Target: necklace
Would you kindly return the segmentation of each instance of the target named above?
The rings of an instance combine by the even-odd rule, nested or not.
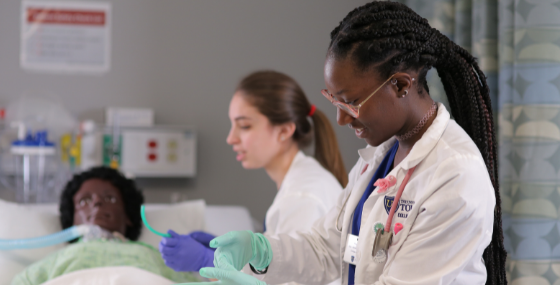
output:
[[[397,140],[402,141],[404,141],[410,138],[418,133],[424,126],[431,117],[436,113],[437,109],[437,105],[435,101],[434,101],[432,105],[428,111],[414,128],[406,133],[400,136],[396,136]]]

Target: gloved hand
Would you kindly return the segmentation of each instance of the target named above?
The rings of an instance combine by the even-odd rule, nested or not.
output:
[[[229,264],[229,269],[213,268],[202,268],[199,272],[201,276],[214,279],[219,279],[219,281],[211,282],[185,283],[175,285],[179,285],[230,285],[268,285],[264,282],[259,280],[252,276],[243,273],[236,270]]]
[[[190,235],[180,235],[169,229],[168,233],[172,236],[168,238],[162,238],[159,245],[159,250],[167,266],[177,271],[198,271],[203,267],[213,267],[214,250],[206,247],[201,243],[196,240]]]
[[[214,263],[215,267],[229,270],[233,268],[238,271],[242,269],[247,263],[251,263],[256,270],[263,270],[269,265],[272,260],[272,250],[269,242],[263,235],[258,233],[256,234],[250,231],[233,231],[225,234],[214,239],[210,242],[210,246],[217,249],[214,255]]]
[[[206,247],[214,251],[215,251],[215,249],[210,247],[209,244],[212,239],[216,238],[216,236],[210,234],[202,231],[194,231],[189,234],[191,237],[197,241],[202,244]]]

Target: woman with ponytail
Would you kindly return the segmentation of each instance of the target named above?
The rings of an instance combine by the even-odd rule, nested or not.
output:
[[[264,168],[269,176],[276,183],[278,192],[266,215],[265,232],[270,235],[285,234],[292,234],[298,231],[309,232],[314,222],[335,206],[343,188],[347,183],[347,173],[344,167],[334,131],[327,117],[309,101],[296,81],[283,73],[272,71],[259,71],[246,76],[239,84],[230,102],[229,115],[232,126],[226,140],[237,154],[237,159],[245,169]],[[170,231],[172,238],[163,238],[160,244],[160,250],[167,265],[178,271],[196,271],[205,266],[212,266],[214,250],[206,248],[212,236],[199,232],[183,236]],[[306,156],[301,150],[309,146],[314,143],[314,157]],[[331,284],[340,284],[339,280]]]
[[[212,241],[211,245],[217,248],[214,259],[217,268],[203,268],[200,272],[202,276],[221,279],[220,284],[274,284],[291,281],[307,284],[325,284],[341,275],[343,284],[408,285],[433,284],[506,284],[505,265],[506,254],[503,245],[495,134],[488,84],[474,57],[431,26],[428,21],[403,4],[386,1],[374,1],[350,12],[332,32],[324,70],[326,89],[321,93],[337,107],[337,124],[349,126],[372,147],[359,150],[360,158],[350,173],[348,184],[336,207],[315,224],[311,232],[294,235],[264,235],[247,232],[231,232]],[[432,66],[436,69],[449,99],[450,110],[430,97],[425,75]],[[235,271],[246,264],[250,264],[260,279]]]

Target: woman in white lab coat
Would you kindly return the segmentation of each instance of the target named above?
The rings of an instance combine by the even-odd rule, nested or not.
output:
[[[264,168],[271,179],[275,182],[278,192],[266,215],[265,230],[270,235],[300,231],[309,231],[315,220],[321,217],[334,207],[342,190],[342,185],[347,185],[347,174],[342,161],[334,131],[325,115],[310,103],[295,80],[284,74],[273,71],[259,71],[249,75],[241,81],[230,103],[229,116],[232,125],[226,142],[231,145],[243,167],[247,169]],[[315,157],[306,156],[301,149],[310,145],[311,142],[315,142]]]
[[[448,39],[405,5],[392,2],[372,2],[350,12],[332,33],[324,73],[327,88],[322,93],[337,107],[338,123],[354,129],[357,136],[364,139],[369,146],[358,151],[361,156],[349,175],[349,183],[335,208],[314,224],[311,233],[300,233],[296,236],[282,235],[272,236],[241,232],[231,232],[212,241],[210,245],[217,248],[214,261],[218,268],[203,268],[200,275],[221,279],[224,284],[264,284],[255,278],[235,271],[249,262],[258,278],[269,284],[290,281],[321,285],[342,275],[343,284],[505,284],[505,253],[502,240],[500,198],[498,190],[496,143],[488,84],[475,59],[466,51]],[[431,100],[425,75],[432,66],[437,69],[449,99],[451,113],[442,105]]]
[[[267,234],[273,235],[299,232],[309,232],[314,222],[333,208],[342,192],[342,185],[347,185],[347,174],[342,161],[334,131],[327,117],[309,102],[301,88],[294,79],[284,74],[273,71],[260,71],[251,74],[241,80],[230,103],[229,113],[231,128],[227,138],[227,143],[232,145],[238,161],[247,169],[264,168],[271,179],[275,182],[278,192],[266,215],[265,225]],[[208,237],[197,233],[190,235],[193,239],[173,233],[175,237],[162,239],[160,250],[169,267],[183,271],[197,271],[204,266],[212,266],[213,250],[205,250],[196,245],[196,241],[208,244]],[[301,150],[309,145],[314,142],[315,157],[307,156]],[[207,254],[209,258],[198,258]]]

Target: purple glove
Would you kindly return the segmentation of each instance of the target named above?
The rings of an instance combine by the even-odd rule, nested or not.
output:
[[[180,235],[169,229],[168,233],[172,236],[168,238],[162,238],[159,245],[159,250],[167,266],[177,271],[198,271],[203,267],[213,267],[214,251],[195,239],[190,235]]]
[[[194,231],[189,234],[192,238],[204,245],[206,247],[214,251],[216,250],[215,248],[211,248],[209,245],[210,241],[216,237],[216,236],[200,231]]]

